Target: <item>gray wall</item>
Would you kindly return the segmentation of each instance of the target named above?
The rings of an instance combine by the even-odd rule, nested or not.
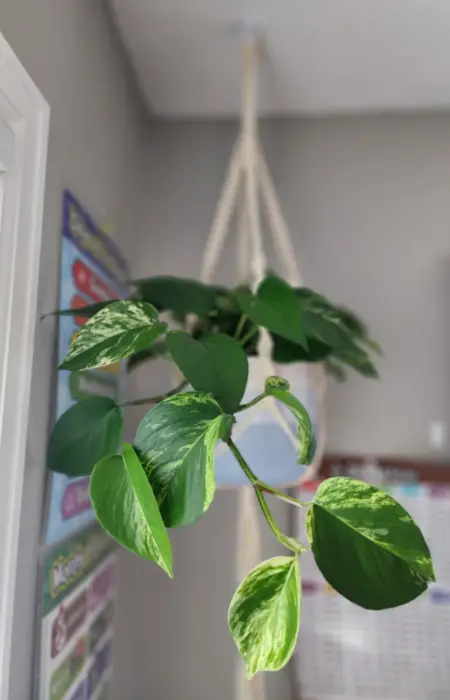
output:
[[[428,422],[437,418],[447,422],[450,415],[449,323],[447,316],[450,281],[448,262],[450,251],[450,116],[374,117],[313,120],[283,120],[264,124],[264,139],[287,219],[290,223],[301,268],[307,283],[355,309],[366,318],[387,355],[380,363],[382,382],[369,382],[354,376],[345,386],[330,384],[328,397],[329,449],[408,455],[428,454]],[[232,695],[233,650],[226,627],[226,610],[233,588],[233,557],[236,495],[221,492],[203,520],[191,529],[173,532],[175,581],[169,584],[156,569],[126,555],[128,570],[134,572],[135,592],[149,599],[144,610],[136,600],[121,601],[133,621],[139,614],[138,699],[228,700]],[[135,247],[135,270],[138,275],[165,273],[196,275],[235,131],[235,124],[174,123],[153,125],[150,135],[146,225],[141,245]],[[134,383],[135,393],[164,389],[164,379],[159,372],[139,373]],[[288,697],[287,674],[269,675],[269,698]],[[217,279],[232,282],[233,253],[225,252]],[[268,534],[264,553],[271,554],[274,547]],[[281,525],[287,516],[283,508],[276,510]]]
[[[62,188],[70,187],[97,218],[108,219],[114,227],[118,239],[128,239],[138,228],[138,208],[142,200],[141,187],[146,156],[141,149],[147,133],[146,116],[138,97],[102,0],[0,0],[0,29],[51,106],[51,120],[41,270],[38,304],[38,313],[54,309],[57,303]],[[55,370],[53,322],[46,322],[36,327],[36,334],[29,445],[27,456],[15,618],[11,700],[27,700],[31,695],[31,679],[37,555],[45,472],[45,453],[49,416],[50,390]],[[132,700],[134,679],[132,639],[119,643],[118,697]],[[126,568],[122,573],[126,584]]]

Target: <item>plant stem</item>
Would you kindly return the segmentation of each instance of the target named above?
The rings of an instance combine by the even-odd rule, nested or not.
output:
[[[244,347],[251,338],[259,331],[259,327],[257,326],[253,326],[243,337],[239,342]]]
[[[254,484],[255,489],[268,493],[287,503],[295,506],[299,508],[309,507],[310,503],[300,501],[297,499],[273,487],[265,483],[258,480],[258,482]]]
[[[240,405],[236,410],[236,412],[240,412],[246,410],[250,408],[258,403],[266,397],[266,393],[262,393],[258,395],[254,398],[254,399],[249,402],[245,404]]]
[[[235,332],[234,337],[237,340],[239,340],[241,334],[247,320],[247,316],[244,314],[242,314],[238,323],[238,325]]]
[[[262,492],[264,490],[277,496],[276,491],[259,480],[250,467],[230,437],[227,443],[236,459],[253,487],[261,509],[269,526],[277,540],[287,548],[298,554],[307,549],[294,539],[284,534],[277,525],[274,519]],[[298,502],[296,505],[300,505]]]
[[[188,382],[184,379],[178,386],[168,392],[164,394],[138,399],[128,401],[121,403],[121,407],[136,406],[151,404],[155,404],[159,403],[165,399],[175,395],[179,393],[188,386]]]

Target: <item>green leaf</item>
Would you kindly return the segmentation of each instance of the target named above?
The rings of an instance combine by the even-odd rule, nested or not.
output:
[[[337,316],[331,312],[323,310],[315,310],[313,311],[305,310],[303,314],[304,322],[308,337],[312,337],[321,343],[332,348],[333,351],[351,352],[354,346],[353,342],[348,331]]]
[[[352,311],[344,307],[335,307],[335,311],[339,316],[342,322],[349,331],[353,334],[358,337],[363,338],[367,337],[368,333],[368,329],[365,323]]]
[[[142,466],[133,448],[124,443],[122,455],[105,457],[97,463],[91,476],[90,495],[97,518],[105,530],[123,546],[142,557],[155,561],[171,578],[173,577],[171,544],[159,510],[157,502]]]
[[[116,453],[122,441],[123,421],[122,410],[113,399],[99,396],[93,396],[78,402],[60,416],[53,429],[49,442],[47,460],[48,468],[52,471],[65,474],[73,477],[90,474],[97,461],[106,455]]]
[[[355,346],[353,350],[349,352],[337,352],[335,356],[339,361],[350,367],[363,376],[367,378],[378,379],[379,375],[378,370],[365,351],[359,347]]]
[[[301,312],[295,291],[284,281],[275,277],[268,277],[260,284],[255,297],[244,291],[237,296],[241,311],[256,324],[265,327],[270,331],[299,344],[307,348],[306,334]]]
[[[338,382],[344,382],[347,378],[347,374],[344,368],[341,363],[333,358],[327,358],[324,363],[324,367],[326,372],[331,376]]]
[[[277,671],[287,664],[294,650],[300,624],[300,601],[301,597],[299,565],[297,557],[280,557],[267,560],[254,569],[239,586],[231,602],[228,617],[231,634],[245,662],[249,678],[261,671]]]
[[[310,465],[312,464],[315,458],[317,449],[317,440],[315,435],[313,431],[311,434],[311,440],[305,464]]]
[[[185,393],[173,396],[160,403],[148,412],[139,426],[136,435],[135,444],[156,497],[166,526],[175,527],[191,524],[198,520],[210,506],[215,493],[214,456],[215,443],[229,422],[229,417],[223,413],[219,405],[211,396],[201,393]]]
[[[299,344],[295,343],[272,333],[273,343],[273,349],[272,356],[274,361],[285,364],[296,362],[307,362],[309,363],[320,362],[327,358],[332,352],[332,348],[324,343],[312,337],[307,337],[308,345],[307,350]]]
[[[99,302],[95,303],[78,308],[72,308],[60,310],[57,310],[45,315],[43,318],[51,315],[66,316],[77,316],[83,318],[90,318],[100,311],[108,306],[118,300],[106,300]]]
[[[239,343],[229,336],[222,334],[212,334],[201,340],[195,340],[185,332],[173,331],[167,335],[166,344],[173,359],[183,374],[195,390],[212,394],[224,411],[231,414],[235,412],[239,405],[245,392],[248,376],[248,361],[245,353]]]
[[[317,565],[331,586],[349,600],[367,609],[384,609],[402,605],[413,600],[426,590],[428,582],[435,580],[430,552],[421,531],[403,507],[387,494],[366,483],[344,477],[335,477],[325,481],[320,485],[313,504],[307,514],[307,533]]]
[[[151,302],[159,311],[170,310],[178,314],[184,315],[191,313],[201,316],[206,316],[214,307],[218,290],[216,286],[209,286],[195,280],[168,276],[160,276],[136,280],[131,283],[137,288],[139,297],[142,301]]]
[[[273,382],[266,382],[266,393],[281,402],[290,409],[297,421],[297,429],[299,444],[299,451],[298,464],[308,464],[311,453],[312,429],[310,418],[308,412],[300,401],[292,394],[288,391],[277,388]]]
[[[168,325],[159,321],[158,314],[154,307],[144,302],[122,301],[117,301],[102,309],[83,326],[75,338],[65,359],[60,365],[60,369],[67,369],[75,371],[109,365],[140,351],[151,345],[156,338],[166,331]]]

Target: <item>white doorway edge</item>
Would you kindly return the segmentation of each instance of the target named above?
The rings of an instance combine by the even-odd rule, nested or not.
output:
[[[28,422],[40,257],[50,108],[4,38],[0,34],[0,119],[14,133],[14,161],[5,195],[0,232],[0,567],[0,700],[10,700],[10,671],[14,601]]]

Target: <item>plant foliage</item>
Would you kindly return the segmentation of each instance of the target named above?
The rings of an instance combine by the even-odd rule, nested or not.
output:
[[[255,354],[261,328],[273,335],[273,359],[279,362],[324,362],[330,373],[342,380],[347,366],[367,377],[377,377],[373,356],[381,351],[370,337],[366,326],[355,314],[307,288],[295,289],[272,274],[263,281],[255,295],[246,287],[229,290],[175,277],[159,277],[136,281],[133,298],[123,301],[110,300],[86,309],[83,315],[89,319],[76,336],[60,368],[79,372],[127,359],[129,370],[158,356],[170,357],[185,378],[183,386],[162,396],[128,402],[153,404],[138,428],[133,445],[122,444],[123,409],[110,399],[95,396],[80,402],[60,417],[53,430],[48,449],[48,468],[73,476],[91,474],[91,497],[97,518],[106,531],[123,546],[160,566],[169,576],[173,576],[171,543],[166,529],[189,525],[200,519],[212,503],[215,493],[214,454],[217,441],[225,441],[249,480],[272,533],[291,553],[262,563],[248,575],[235,592],[229,611],[229,629],[247,666],[249,678],[258,672],[282,669],[292,654],[299,630],[301,602],[300,560],[306,546],[283,533],[275,522],[266,499],[267,493],[306,509],[307,538],[318,567],[331,586],[349,600],[367,609],[384,609],[402,605],[418,597],[435,578],[430,553],[419,527],[397,502],[377,488],[348,478],[333,478],[323,481],[312,503],[305,505],[259,480],[232,440],[235,414],[250,407],[242,403],[248,379],[248,356]],[[268,377],[260,395],[251,404],[263,400],[281,402],[296,418],[299,465],[313,461],[316,441],[309,416],[301,402],[290,392],[288,382],[280,377]],[[184,330],[170,331],[158,313],[170,312],[174,320],[184,323]],[[54,313],[82,315],[79,309]],[[182,393],[188,385],[194,390]]]

